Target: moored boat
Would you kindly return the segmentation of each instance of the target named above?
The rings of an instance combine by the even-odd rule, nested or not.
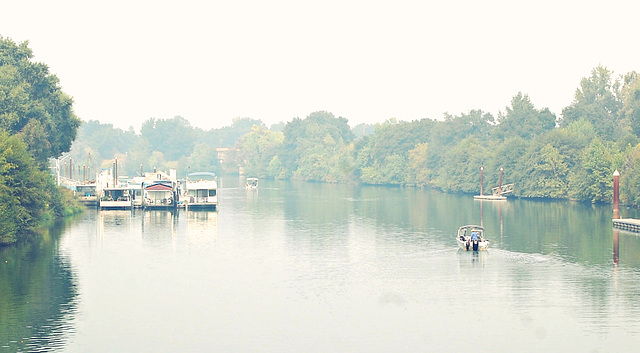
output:
[[[142,204],[143,208],[176,208],[178,197],[177,185],[178,185],[176,178],[163,172],[155,172],[146,176],[142,182],[141,185],[143,199]]]
[[[88,206],[97,206],[98,204],[97,186],[95,182],[91,183],[88,183],[76,185],[76,195],[81,203]]]
[[[456,241],[461,249],[465,251],[485,251],[488,249],[490,242],[485,238],[484,233],[484,228],[480,226],[476,225],[466,225],[460,227],[457,232]]]
[[[187,208],[188,209],[203,208],[212,209],[216,209],[218,205],[217,186],[216,177],[214,173],[202,172],[188,174],[185,189],[186,187],[185,193],[181,199]]]
[[[98,207],[101,209],[132,209],[132,199],[128,186],[117,181],[117,179],[112,175],[110,170],[105,169],[98,175],[96,180],[98,200]]]
[[[132,209],[132,201],[129,188],[126,186],[120,186],[116,187],[102,188],[101,193],[99,204],[100,209]]]

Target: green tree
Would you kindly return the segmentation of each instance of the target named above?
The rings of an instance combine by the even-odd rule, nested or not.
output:
[[[624,161],[620,171],[620,202],[624,204],[633,205],[640,205],[640,144],[629,148],[624,154]]]
[[[177,160],[181,157],[188,156],[192,151],[198,137],[201,133],[200,129],[195,129],[190,125],[189,121],[179,116],[177,116],[172,119],[160,119],[150,118],[142,124],[141,131],[141,136],[148,141],[154,151],[158,151],[163,153],[167,160],[173,161]]]
[[[590,77],[581,79],[580,86],[576,91],[574,101],[562,111],[562,117],[559,122],[561,127],[567,126],[571,123],[583,119],[591,123],[594,127],[597,134],[605,140],[612,140],[617,137],[616,132],[624,128],[621,124],[621,120],[619,116],[619,112],[622,107],[622,102],[618,99],[620,82],[612,78],[613,72],[602,66],[598,66],[592,70]]]
[[[622,104],[621,114],[623,119],[626,119],[631,127],[633,132],[636,136],[640,136],[640,76],[634,71],[627,74],[624,78],[624,84],[621,90],[621,94],[620,95]]]
[[[484,165],[487,152],[485,143],[473,136],[469,136],[448,150],[443,159],[439,174],[434,181],[435,186],[445,191],[452,192],[474,193],[479,191],[480,167]]]
[[[291,174],[293,178],[305,180],[329,181],[336,179],[340,169],[340,158],[331,158],[341,152],[354,138],[353,133],[349,127],[347,119],[341,117],[335,118],[333,114],[325,111],[312,112],[305,120],[296,118],[286,125],[284,132],[284,139],[281,147],[278,152],[279,161]]]
[[[238,142],[237,148],[240,150],[242,157],[246,164],[245,169],[245,174],[259,177],[264,177],[268,175],[269,164],[278,151],[284,140],[284,134],[281,132],[272,132],[259,125],[254,125],[251,132],[243,136]]]
[[[203,143],[199,143],[194,146],[193,153],[188,157],[187,168],[188,172],[213,172],[217,174],[220,172],[220,164],[218,158],[217,152],[215,148],[209,145]]]
[[[46,172],[39,169],[23,141],[16,136],[10,136],[5,132],[0,131],[0,244],[16,242],[19,233],[23,233],[37,226],[47,209],[47,203],[53,199],[60,196],[54,186],[52,176]]]
[[[427,165],[428,148],[429,144],[426,142],[417,144],[414,149],[409,151],[408,166],[408,174],[407,183],[414,184],[420,186],[427,186],[430,182],[430,170]]]
[[[291,172],[285,168],[286,167],[282,164],[278,155],[275,155],[269,163],[268,168],[268,175],[276,179],[289,179],[291,176]]]
[[[511,106],[506,108],[506,114],[499,114],[498,121],[498,132],[506,136],[519,136],[526,139],[545,133],[555,128],[556,122],[556,118],[554,114],[550,112],[548,108],[541,110],[537,110],[526,94],[519,93],[511,100]]]
[[[202,137],[198,142],[208,144],[212,146],[221,147],[232,147],[236,146],[238,140],[243,136],[251,131],[254,125],[265,127],[264,123],[259,120],[248,118],[234,118],[231,126],[227,126],[219,129],[212,129],[203,133]]]
[[[0,128],[11,134],[16,134],[26,142],[29,150],[41,167],[45,167],[48,158],[60,156],[64,152],[68,152],[75,137],[80,121],[75,115],[72,108],[72,99],[60,89],[58,78],[50,73],[46,64],[33,62],[33,55],[26,42],[19,44],[0,36]]]
[[[612,199],[612,176],[614,169],[615,156],[620,153],[608,147],[599,139],[594,139],[584,152],[580,167],[573,173],[569,177],[570,188],[569,189],[569,196],[576,199],[583,200],[588,200],[594,202],[610,202]]]
[[[529,149],[530,141],[524,139],[518,136],[513,137],[508,137],[504,140],[497,140],[488,142],[485,154],[484,175],[484,183],[483,188],[487,191],[498,185],[500,176],[499,170],[503,167],[503,184],[515,183],[514,194],[519,197],[521,189],[519,185],[529,177],[523,170],[525,161],[529,158]]]
[[[543,198],[556,198],[554,199],[566,198],[568,194],[567,179],[569,168],[559,150],[550,144],[546,144],[539,149],[537,145],[533,145],[530,149],[530,158],[525,163],[525,173],[530,176],[522,183],[522,188],[521,195],[526,197]]]

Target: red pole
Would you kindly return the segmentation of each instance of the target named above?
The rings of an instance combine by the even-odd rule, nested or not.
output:
[[[620,174],[617,169],[613,174],[614,181],[613,190],[613,218],[616,219],[620,219],[619,210],[619,178]]]
[[[480,172],[481,179],[480,192],[480,196],[484,195],[483,194],[483,167],[481,166],[480,170],[481,174]]]
[[[619,231],[614,229],[613,234],[613,259],[614,265],[616,268],[619,264]]]

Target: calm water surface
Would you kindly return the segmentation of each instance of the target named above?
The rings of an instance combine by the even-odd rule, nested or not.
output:
[[[512,200],[500,203],[474,201],[470,196],[449,195],[427,190],[264,181],[256,192],[244,190],[242,179],[221,179],[220,208],[218,212],[114,211],[91,210],[64,225],[48,230],[43,236],[19,246],[0,249],[0,352],[403,352],[636,352],[640,343],[640,236],[612,230],[610,206]],[[493,246],[487,253],[458,252],[453,234],[460,225],[482,223]],[[619,240],[619,262],[614,264],[614,236]],[[621,210],[622,216],[640,218],[633,210]]]

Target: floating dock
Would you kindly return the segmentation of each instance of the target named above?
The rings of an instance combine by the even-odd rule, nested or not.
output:
[[[475,195],[474,198],[476,200],[483,200],[502,201],[506,201],[507,199],[507,197],[506,196],[494,195]]]
[[[633,232],[638,233],[640,233],[640,220],[636,219],[613,219],[613,227],[619,229]]]

